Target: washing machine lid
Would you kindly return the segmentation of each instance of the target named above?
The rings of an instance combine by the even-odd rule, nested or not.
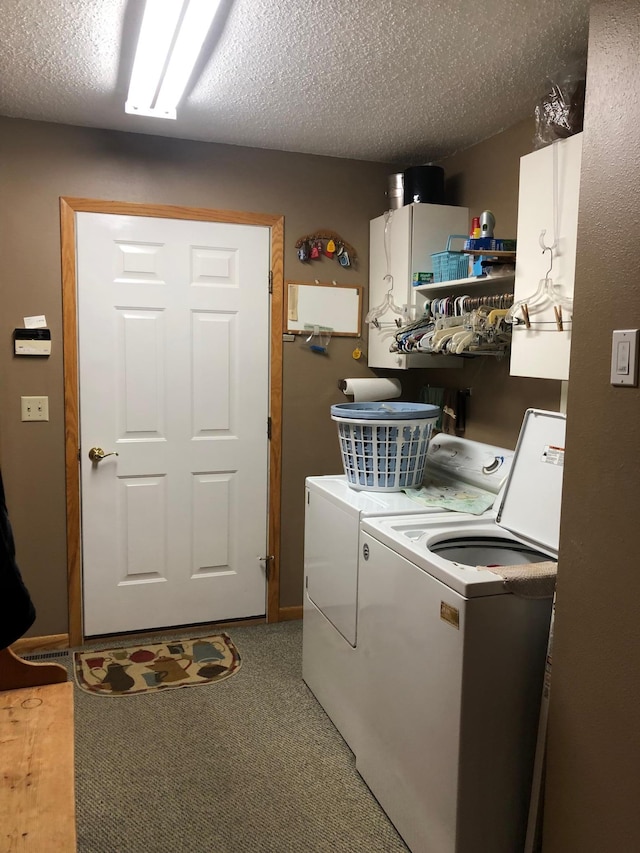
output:
[[[558,550],[565,446],[565,433],[566,419],[563,413],[529,409],[525,413],[516,448],[513,462],[497,517],[497,523],[522,539],[557,557]]]

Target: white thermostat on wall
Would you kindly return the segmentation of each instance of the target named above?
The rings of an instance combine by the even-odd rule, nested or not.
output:
[[[16,328],[14,331],[14,349],[15,355],[24,356],[49,356],[51,353],[51,333],[49,329],[45,328]]]

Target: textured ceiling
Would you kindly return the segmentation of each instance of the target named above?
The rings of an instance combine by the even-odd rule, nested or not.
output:
[[[416,3],[387,0],[225,0],[191,90],[179,108],[177,122],[124,115],[124,104],[143,2],[134,0],[0,0],[0,115],[275,149],[390,162],[423,162],[445,156],[490,136],[531,114],[536,100],[544,90],[546,79],[586,53],[589,0],[425,0]]]

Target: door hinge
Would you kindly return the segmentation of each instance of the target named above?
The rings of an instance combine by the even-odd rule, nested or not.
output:
[[[269,294],[273,294],[273,271],[271,270],[269,271],[268,282]]]
[[[271,440],[272,436],[272,419],[270,415],[267,420],[267,434],[268,440]]]

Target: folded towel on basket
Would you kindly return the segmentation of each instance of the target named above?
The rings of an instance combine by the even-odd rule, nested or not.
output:
[[[552,561],[541,562],[510,566],[478,566],[478,570],[487,570],[503,578],[505,589],[517,596],[525,598],[538,599],[552,598],[555,591],[557,572],[557,563]]]

